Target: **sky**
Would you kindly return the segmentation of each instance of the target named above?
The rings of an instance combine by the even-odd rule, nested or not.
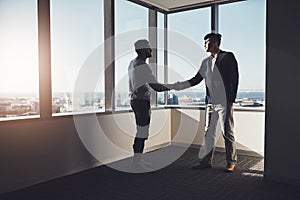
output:
[[[38,62],[37,51],[36,8],[36,4],[35,0],[1,0],[0,3],[0,69],[1,73],[0,86],[0,93],[15,92],[38,92],[38,70],[37,66]]]
[[[85,62],[95,50],[103,45],[103,0],[51,0],[51,26],[52,84],[53,92],[72,92],[77,76]],[[23,92],[38,93],[38,68],[36,0],[0,0],[0,69],[3,74],[0,80],[0,93],[15,92]],[[265,91],[265,0],[249,0],[241,2],[219,6],[219,31],[222,35],[221,49],[231,51],[235,54],[239,64],[240,78],[240,91],[247,90]],[[203,36],[210,31],[210,8],[204,8],[168,15],[169,37],[169,82],[191,78],[197,71],[202,59],[209,55],[203,51]],[[135,57],[133,46],[134,40],[148,37],[147,29],[148,25],[148,9],[134,4],[125,0],[116,0],[116,56],[116,82],[117,90],[127,91],[127,79],[126,74],[129,61]],[[163,73],[162,32],[158,34],[158,80],[163,81]],[[158,13],[158,28],[163,28],[163,15]],[[99,81],[98,91],[104,90],[104,80],[102,76]],[[202,90],[203,84],[193,89]],[[137,29],[146,29],[137,31],[131,31]],[[188,59],[193,54],[192,61]],[[188,50],[182,52],[183,48]]]
[[[248,0],[219,6],[219,32],[222,36],[222,39],[220,48],[234,53],[239,65],[240,80],[239,89],[241,91],[249,90],[264,91],[265,87],[265,15],[265,0]],[[180,32],[189,37],[201,46],[203,52],[199,52],[199,66],[205,52],[203,51],[204,41],[203,37],[210,31],[210,9],[208,8],[207,8],[172,14],[169,17],[169,28]],[[196,74],[191,69],[187,70],[183,68],[176,68],[175,64],[179,62],[178,59],[170,58],[170,67],[183,74],[184,78],[191,77]],[[201,90],[201,86],[197,88]]]

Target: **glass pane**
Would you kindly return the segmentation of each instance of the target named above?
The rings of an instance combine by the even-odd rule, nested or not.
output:
[[[63,113],[67,113],[97,112],[101,112],[105,110],[104,105],[104,60],[103,45],[104,39],[103,0],[51,0],[51,47],[52,79],[52,108],[53,114],[58,115]]]
[[[202,59],[208,56],[203,47],[204,45],[204,36],[210,32],[210,8],[203,8],[169,15],[168,20],[168,24],[169,28],[168,33],[168,75],[169,83],[174,83],[174,82],[187,80],[193,77],[199,69]],[[180,91],[170,91],[168,97],[168,104],[171,105],[175,104],[193,106],[203,105],[205,100],[205,91],[204,84],[202,81],[199,85]]]
[[[0,81],[0,120],[4,120],[19,119],[31,117],[39,117],[39,87],[38,60],[37,37],[37,7],[36,0],[0,0],[0,69],[2,73]]]
[[[165,83],[164,74],[165,76],[164,69],[165,71],[164,60],[164,19],[164,14],[160,13],[158,13],[157,18],[158,16],[158,21],[157,26],[158,30],[157,35],[157,73],[157,78],[158,82],[163,83]],[[157,92],[157,104],[160,105],[164,105],[165,100],[164,97],[164,92]]]
[[[241,2],[223,5],[219,7],[220,16],[220,25],[219,29],[222,36],[221,48],[227,51],[231,51],[235,54],[239,67],[239,88],[235,106],[252,107],[259,107],[264,110],[265,92],[265,53],[266,35],[265,31],[266,23],[266,12],[265,14],[266,6],[265,0],[250,0]]]
[[[134,48],[134,44],[137,40],[142,39],[148,39],[148,9],[131,2],[124,0],[118,0],[115,5],[116,7],[116,14],[115,18],[116,24],[115,23],[116,31],[115,29],[116,34],[115,41],[116,48],[115,55],[116,53],[115,64],[115,82],[116,108],[117,110],[124,109],[130,109],[129,98],[128,70],[129,62],[137,56]]]

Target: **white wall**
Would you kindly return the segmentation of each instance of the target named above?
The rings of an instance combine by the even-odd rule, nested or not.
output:
[[[66,175],[92,168],[101,164],[94,156],[101,155],[105,158],[104,162],[113,161],[124,158],[132,155],[132,146],[133,138],[131,135],[135,133],[134,117],[132,112],[128,113],[100,114],[95,119],[100,123],[93,123],[96,115],[80,115],[77,121],[86,125],[86,126],[75,124],[72,116],[57,117],[47,120],[42,120],[38,119],[13,121],[0,123],[0,158],[1,162],[0,167],[0,193],[4,193]],[[146,143],[146,151],[152,150],[170,141],[170,110],[162,110],[152,110],[151,136]],[[101,141],[97,140],[99,128],[98,124],[103,129],[109,141],[111,142],[127,153],[123,155],[117,155],[102,148],[105,144]],[[87,150],[88,146],[84,146],[79,135],[79,129],[82,135],[86,135],[93,141],[90,145],[92,150],[96,150],[92,156]]]
[[[265,117],[265,113],[261,111],[234,111],[235,133],[236,140],[237,144],[237,149],[242,153],[246,153],[251,154],[251,151],[255,155],[264,155],[264,141]],[[172,125],[172,142],[175,143],[193,144],[200,145],[203,143],[204,132],[205,110],[203,109],[192,109],[172,109],[171,113]],[[224,148],[224,142],[223,137],[220,137],[217,143],[217,147]],[[193,141],[188,137],[194,137]]]

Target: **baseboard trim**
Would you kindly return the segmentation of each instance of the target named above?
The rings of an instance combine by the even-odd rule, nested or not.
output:
[[[144,152],[146,153],[149,152],[157,150],[171,145],[171,142],[167,142],[163,143],[149,147],[145,148]]]
[[[264,157],[260,154],[253,151],[249,151],[245,150],[237,149],[237,153],[241,155],[251,156],[256,157],[262,158]],[[198,149],[202,146],[201,145],[195,144],[190,144],[178,142],[172,142],[172,145],[182,147],[188,147]],[[225,152],[225,148],[221,147],[217,147],[216,146],[215,151],[220,152]]]

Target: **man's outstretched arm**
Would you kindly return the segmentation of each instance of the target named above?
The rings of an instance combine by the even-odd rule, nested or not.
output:
[[[154,90],[158,92],[167,91],[172,90],[170,89],[174,89],[174,84],[163,84],[156,82],[158,83],[148,83],[150,87]]]
[[[203,79],[203,78],[200,73],[199,70],[196,75],[192,78],[186,81],[178,82],[177,81],[174,85],[174,89],[177,90],[182,90],[196,85],[200,83]]]

